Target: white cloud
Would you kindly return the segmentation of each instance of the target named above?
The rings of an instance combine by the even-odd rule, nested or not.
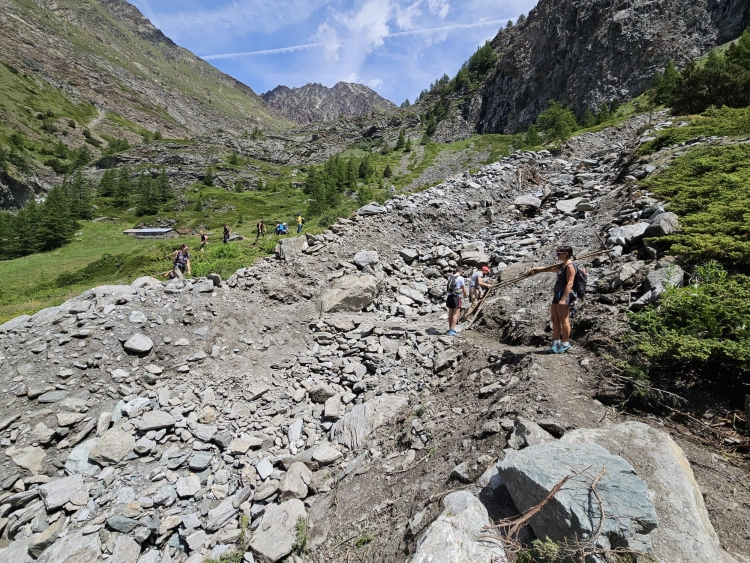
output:
[[[450,4],[448,0],[427,0],[428,8],[431,14],[439,16],[442,20],[446,18],[450,10]]]
[[[417,0],[417,1],[405,7],[398,5],[395,8],[395,12],[396,24],[400,29],[405,30],[414,29],[415,27],[414,19],[423,14],[420,8],[423,0]]]

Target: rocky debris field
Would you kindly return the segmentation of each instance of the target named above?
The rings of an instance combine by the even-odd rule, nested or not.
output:
[[[524,538],[583,539],[596,551],[620,548],[649,553],[664,562],[743,561],[750,555],[749,497],[742,470],[712,460],[724,486],[713,485],[711,472],[697,483],[683,453],[658,418],[637,422],[594,400],[596,357],[578,343],[572,354],[549,357],[533,346],[547,343],[546,320],[552,278],[539,275],[490,300],[477,327],[457,338],[446,337],[445,285],[456,264],[491,265],[494,275],[507,280],[535,265],[552,263],[557,241],[571,243],[579,255],[608,246],[611,252],[589,263],[589,291],[575,324],[581,343],[621,321],[623,312],[657,300],[666,281],[682,282],[673,260],[643,246],[642,239],[679,229],[678,219],[647,193],[637,191],[636,178],[655,171],[625,157],[640,142],[644,119],[635,119],[619,127],[573,140],[557,154],[520,152],[471,174],[458,175],[425,192],[363,207],[355,218],[340,220],[322,234],[283,239],[276,255],[222,278],[162,281],[142,277],[130,285],[97,287],[61,305],[0,325],[0,532],[0,561],[30,562],[196,563],[221,557],[245,543],[244,561],[512,561],[501,541],[481,538],[492,521],[535,507],[564,476],[578,475],[523,531]],[[699,484],[711,502],[732,501],[731,513],[706,509]]]

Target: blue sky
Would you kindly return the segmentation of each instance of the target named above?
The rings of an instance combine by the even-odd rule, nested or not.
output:
[[[529,12],[537,0],[210,0],[129,0],[172,40],[253,88],[259,95],[281,84],[293,87],[316,81],[330,87],[339,81],[364,83],[397,104],[407,98],[413,101],[420,91],[445,72],[451,76],[484,40],[493,38],[509,19],[515,21],[519,14]]]

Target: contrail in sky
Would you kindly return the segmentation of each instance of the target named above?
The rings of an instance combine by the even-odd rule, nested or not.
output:
[[[212,60],[236,58],[246,56],[255,56],[279,54],[312,49],[326,46],[326,42],[311,43],[264,50],[206,55],[202,57],[205,60]],[[487,20],[479,22],[466,24],[453,24],[434,28],[410,30],[391,33],[383,37],[387,38],[398,37],[412,35],[429,34],[443,31],[447,31],[503,24],[506,20]]]

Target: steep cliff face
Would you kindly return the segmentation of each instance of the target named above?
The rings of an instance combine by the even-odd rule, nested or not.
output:
[[[248,87],[214,68],[188,51],[177,46],[150,23],[134,6],[123,0],[0,0],[0,60],[18,70],[41,79],[54,86],[75,102],[92,104],[101,110],[115,113],[140,126],[175,136],[184,136],[221,128],[240,132],[256,126],[269,127],[287,124]]]
[[[358,84],[339,82],[332,89],[317,83],[308,84],[300,88],[289,88],[285,86],[280,86],[262,95],[263,99],[271,106],[276,109],[284,116],[298,123],[304,124],[334,120],[343,116],[367,116],[374,112],[378,113],[387,111],[397,108],[393,103],[383,98],[366,86]]]
[[[491,43],[499,56],[496,69],[476,96],[481,98],[481,104],[472,101],[472,110],[465,113],[468,120],[475,122],[479,132],[514,132],[526,128],[553,98],[563,102],[580,114],[586,107],[597,108],[605,101],[624,100],[639,95],[647,88],[655,70],[662,68],[670,60],[680,64],[699,56],[711,48],[736,38],[750,23],[750,3],[746,0],[713,0],[694,2],[678,0],[541,0],[523,25],[502,30]]]

